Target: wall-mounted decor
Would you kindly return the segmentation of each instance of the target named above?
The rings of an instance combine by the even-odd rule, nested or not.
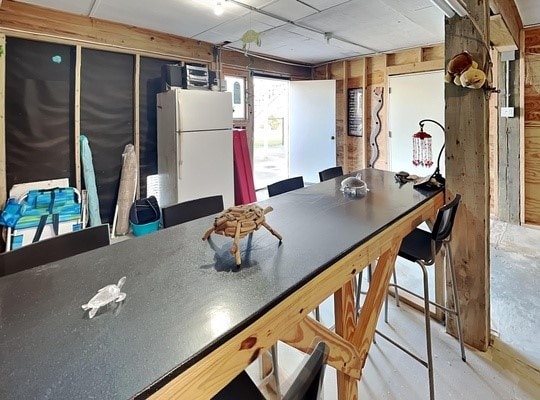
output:
[[[354,136],[363,137],[363,88],[353,88],[348,90],[348,133],[350,136]]]
[[[379,117],[379,112],[383,105],[383,87],[375,87],[372,92],[371,102],[372,106],[371,121],[372,121],[371,126],[370,141],[371,151],[371,155],[369,163],[369,168],[374,168],[376,162],[379,156],[379,150],[377,142],[377,138],[381,130],[381,121]]]

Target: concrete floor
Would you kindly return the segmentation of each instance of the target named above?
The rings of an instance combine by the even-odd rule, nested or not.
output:
[[[493,220],[491,226],[491,313],[493,332],[493,344],[486,353],[467,348],[467,363],[461,362],[458,341],[446,333],[444,327],[436,322],[432,324],[436,396],[437,400],[454,399],[476,399],[511,400],[540,399],[540,345],[537,338],[540,316],[540,310],[536,304],[539,299],[538,290],[540,286],[540,230],[516,226]],[[359,388],[359,399],[429,399],[427,369],[401,351],[379,338],[370,351]],[[381,317],[377,328],[405,344],[421,356],[425,351],[422,314],[404,305],[398,308],[390,301],[390,324],[385,324]],[[282,392],[290,383],[290,377],[297,375],[295,370],[305,355],[280,342],[279,349],[280,376],[282,380]],[[325,375],[324,400],[337,400],[335,369],[328,367]],[[333,303],[331,298],[321,305],[322,321],[329,326],[333,323]],[[254,379],[258,380],[258,365],[254,364],[248,369]],[[400,277],[400,283],[405,283],[408,277]]]

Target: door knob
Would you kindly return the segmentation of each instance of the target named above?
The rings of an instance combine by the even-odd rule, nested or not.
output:
[[[335,136],[331,136],[331,140],[335,140]]]

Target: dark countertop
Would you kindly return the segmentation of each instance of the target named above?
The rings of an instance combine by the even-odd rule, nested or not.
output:
[[[263,207],[270,205],[275,209],[266,216],[267,222],[284,237],[282,244],[264,228],[241,240],[242,267],[237,269],[231,252],[232,239],[212,234],[209,243],[200,239],[213,222],[213,217],[208,217],[36,268],[0,278],[0,399],[126,399],[138,395],[144,397],[157,389],[215,348],[219,343],[235,334],[316,274],[437,192],[422,194],[409,184],[401,185],[395,182],[393,173],[367,169],[363,173],[370,191],[364,198],[354,199],[343,196],[339,189],[342,177],[281,195],[259,203]],[[124,302],[104,308],[91,320],[81,308],[101,287],[117,282],[122,275],[128,277],[122,290],[128,294]]]

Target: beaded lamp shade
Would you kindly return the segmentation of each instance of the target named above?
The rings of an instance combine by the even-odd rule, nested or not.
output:
[[[417,166],[430,167],[433,165],[432,152],[432,136],[429,134],[423,131],[423,127],[421,125],[421,129],[413,135],[413,165]]]

